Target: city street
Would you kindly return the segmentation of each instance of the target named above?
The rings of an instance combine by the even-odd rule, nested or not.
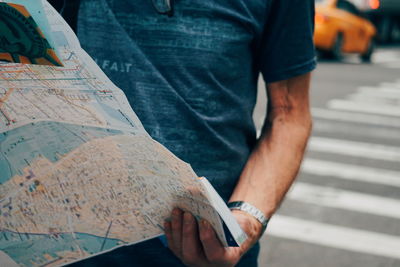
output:
[[[312,109],[314,120],[313,133],[301,172],[295,185],[288,195],[277,215],[273,217],[262,241],[260,260],[260,266],[282,267],[320,267],[347,266],[355,267],[400,266],[400,47],[386,47],[378,49],[371,64],[360,63],[356,55],[347,57],[341,62],[321,61],[314,74],[312,86]],[[265,108],[265,94],[260,94],[255,114],[255,122],[260,128]]]

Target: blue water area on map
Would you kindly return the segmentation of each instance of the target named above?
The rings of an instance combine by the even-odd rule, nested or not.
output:
[[[11,171],[9,163],[8,163],[6,158],[1,152],[0,154],[0,183],[2,183],[2,176],[5,177],[10,177],[12,172]],[[6,136],[4,134],[0,134],[0,145],[6,138]],[[1,146],[0,149],[1,151]]]
[[[104,237],[100,237],[88,234],[80,233],[76,233],[72,234],[68,233],[55,235],[33,234],[29,234],[15,233],[7,231],[0,231],[0,250],[4,252],[11,257],[14,261],[23,266],[32,266],[32,261],[37,265],[44,265],[50,261],[43,256],[46,254],[50,255],[55,260],[62,256],[62,253],[71,251],[76,252],[80,250],[84,251],[91,255],[106,251],[118,246],[125,244],[124,242],[116,239],[104,239]],[[29,250],[29,254],[25,252]]]
[[[11,130],[4,134],[0,134],[0,183],[4,183],[14,176],[23,174],[23,169],[27,167],[31,162],[40,156],[44,157],[52,162],[56,162],[62,156],[70,152],[85,143],[93,139],[122,134],[122,131],[102,128],[82,126],[56,122],[40,122],[27,125]]]

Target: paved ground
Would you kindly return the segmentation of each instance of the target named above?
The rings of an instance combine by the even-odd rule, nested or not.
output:
[[[272,220],[266,234],[263,238],[260,260],[260,266],[286,267],[340,266],[359,267],[400,266],[400,48],[388,47],[377,50],[372,64],[361,64],[355,56],[347,57],[344,62],[321,62],[314,75],[312,87],[312,101],[314,121],[314,130],[302,170],[295,185],[287,197],[278,213]],[[255,122],[261,124],[264,111],[265,95],[260,94],[259,104],[255,112]]]

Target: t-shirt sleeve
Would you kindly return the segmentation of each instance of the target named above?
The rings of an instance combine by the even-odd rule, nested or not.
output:
[[[272,2],[269,8],[268,16],[259,48],[259,65],[265,81],[267,83],[283,80],[310,72],[316,67],[316,63],[315,50],[313,40],[315,4],[313,0],[271,0]]]

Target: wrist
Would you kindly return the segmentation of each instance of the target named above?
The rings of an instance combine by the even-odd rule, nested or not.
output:
[[[264,232],[267,226],[269,219],[264,214],[264,213],[254,206],[249,203],[242,201],[235,201],[233,202],[229,202],[228,205],[232,212],[239,212],[243,214],[245,214],[253,219],[253,221],[257,222],[258,225],[260,229],[260,234],[261,236]]]
[[[243,211],[237,210],[231,210],[231,212],[238,222],[243,231],[245,232],[247,236],[250,243],[254,243],[260,239],[263,234],[263,228],[259,221],[249,214]]]

